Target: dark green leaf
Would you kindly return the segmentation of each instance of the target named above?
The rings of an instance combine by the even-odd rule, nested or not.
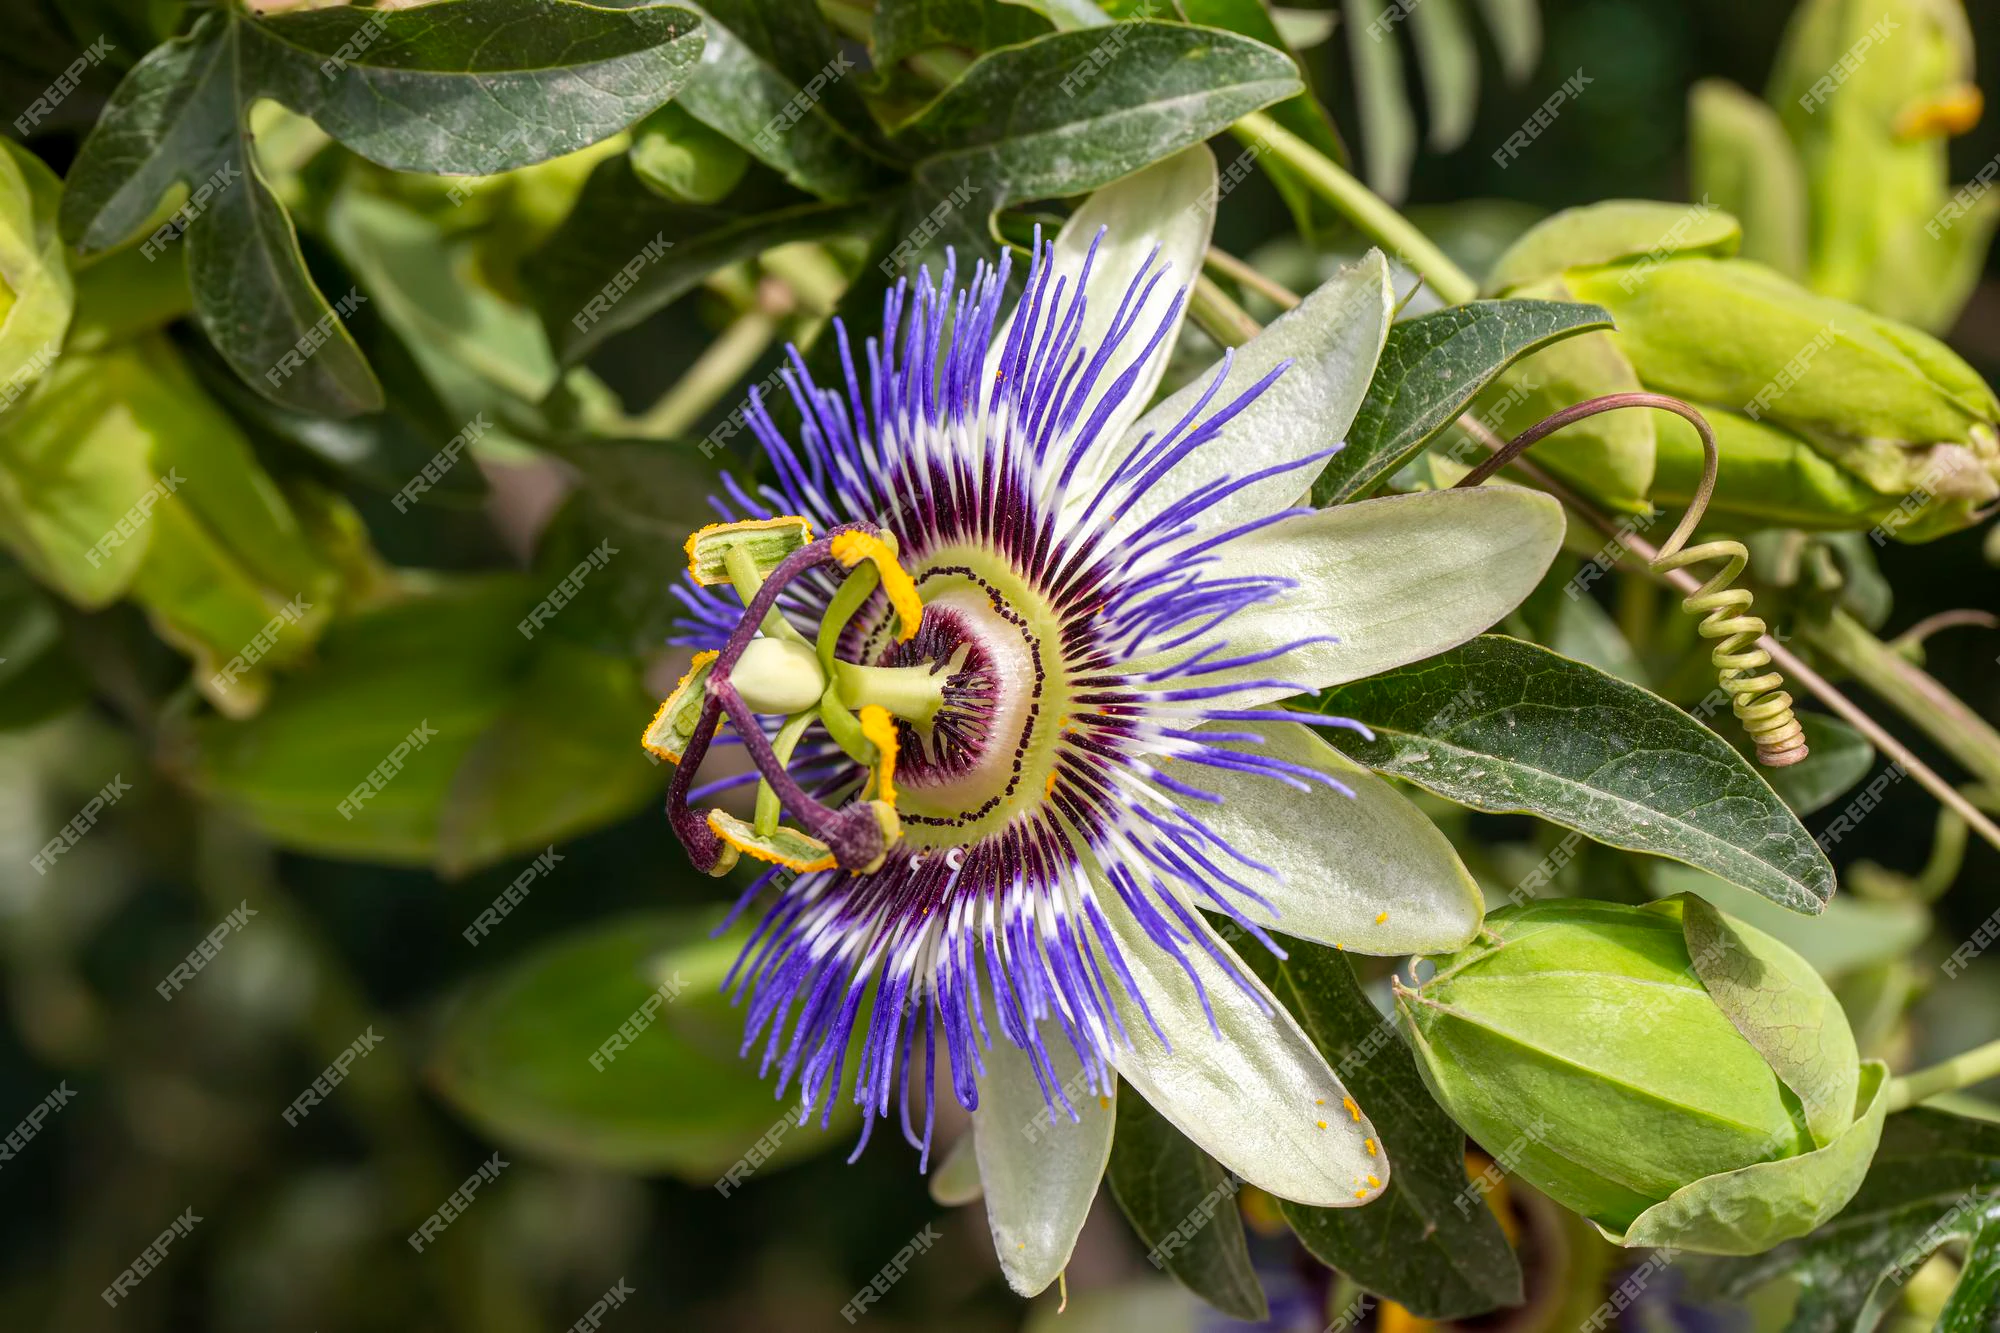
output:
[[[1244,1229],[1234,1195],[1241,1184],[1128,1087],[1117,1097],[1117,1122],[1106,1176],[1114,1196],[1144,1246],[1166,1272],[1214,1307],[1240,1320],[1265,1320],[1269,1306],[1248,1254]],[[1206,1219],[1183,1244],[1176,1235],[1171,1253],[1163,1253],[1162,1242],[1184,1224]]]
[[[313,120],[353,151],[392,169],[483,176],[579,150],[629,126],[674,95],[694,72],[704,41],[698,16],[669,4],[611,8],[561,0],[439,0],[402,10],[341,6],[294,10],[237,25],[245,95],[271,97]]]
[[[776,1157],[795,1157],[830,1145],[834,1138],[815,1127],[798,1127],[751,1062],[738,1057],[743,1018],[717,991],[740,939],[708,940],[705,917],[660,913],[617,921],[549,945],[470,991],[452,1010],[429,1068],[439,1092],[486,1134],[542,1155],[623,1171],[663,1171],[708,1188],[767,1133],[777,1140]],[[652,1019],[628,1041],[619,1032],[650,1002]]]
[[[716,268],[754,256],[775,245],[854,232],[883,221],[879,203],[805,204],[750,216],[664,200],[640,183],[626,157],[617,157],[598,165],[571,215],[525,267],[525,280],[559,360],[575,363],[611,334],[630,327],[691,290]]]
[[[2000,1216],[1988,1219],[1973,1238],[1961,1269],[1960,1277],[1936,1324],[1936,1333],[1990,1333],[2000,1312]]]
[[[1071,196],[1097,188],[1218,132],[1245,114],[1301,91],[1296,68],[1284,53],[1234,34],[1162,22],[1132,21],[1106,27],[1058,33],[984,55],[958,80],[897,133],[899,144],[926,159],[919,174],[940,194],[966,181],[978,194],[983,214],[1025,200]]]
[[[1346,446],[1330,460],[1313,487],[1313,503],[1323,507],[1367,493],[1448,428],[1497,375],[1520,357],[1574,334],[1611,327],[1610,316],[1599,306],[1551,301],[1475,301],[1396,324],[1390,332],[1367,395],[1348,434]]]
[[[1729,1261],[1711,1261],[1703,1276],[1726,1295],[1739,1296],[1778,1278],[1789,1277],[1800,1289],[1800,1298],[1785,1333],[1846,1333],[1872,1322],[1861,1319],[1864,1309],[1878,1309],[1945,1241],[1989,1234],[2000,1218],[2000,1125],[1919,1107],[1890,1117],[1869,1173],[1855,1197],[1840,1214],[1812,1234],[1762,1255]]]
[[[1395,1024],[1368,1000],[1344,955],[1323,945],[1288,939],[1282,962],[1263,949],[1245,949],[1244,956],[1299,1021],[1383,1136],[1382,1148],[1392,1167],[1383,1196],[1361,1208],[1315,1208],[1281,1201],[1281,1211],[1307,1248],[1318,1258],[1378,1294],[1427,1319],[1460,1319],[1521,1302],[1521,1268],[1483,1195],[1467,1187],[1463,1132],[1432,1099]]]
[[[1051,24],[1025,6],[1001,0],[881,0],[875,7],[871,40],[873,60],[878,69],[887,69],[917,53],[939,47],[957,47],[977,53],[1026,41],[1050,32]]]
[[[1811,751],[1806,759],[1796,764],[1764,771],[1764,776],[1795,813],[1802,816],[1820,810],[1865,778],[1876,761],[1873,746],[1853,727],[1829,715],[1816,713],[1802,717]],[[1733,734],[1730,741],[1746,756],[1754,756],[1754,745],[1742,734]]]
[[[714,0],[709,7],[708,43],[698,71],[682,91],[676,104],[775,170],[800,189],[825,199],[852,199],[867,191],[879,168],[868,150],[843,125],[841,114],[853,117],[846,125],[872,125],[865,110],[852,102],[848,79],[858,78],[855,63],[837,48],[813,5],[752,0]],[[818,58],[818,64],[800,69],[801,55]]]
[[[343,474],[379,490],[393,492],[408,485],[468,423],[454,423],[405,344],[372,302],[356,308],[347,325],[387,388],[389,401],[383,411],[342,419],[285,409],[250,391],[211,350],[192,337],[179,340],[184,355],[202,383],[260,443],[280,442],[315,456]],[[476,501],[488,493],[483,473],[461,452],[455,465],[427,481],[426,500],[463,504]],[[307,239],[302,247],[315,280],[326,289],[345,291],[357,288],[353,277],[327,247]],[[476,436],[492,423],[474,422],[469,433]]]
[[[189,201],[144,247],[184,245],[196,313],[202,329],[238,375],[256,391],[289,410],[344,417],[381,410],[384,393],[341,319],[369,298],[358,290],[341,294],[338,315],[304,269],[290,220],[260,175],[250,146],[251,104],[268,96],[309,117],[357,152],[392,167],[439,172],[487,173],[546,159],[603,139],[666,100],[691,72],[701,47],[698,20],[690,12],[665,6],[607,9],[561,0],[445,0],[398,12],[350,7],[294,11],[262,21],[231,12],[206,14],[187,37],[156,47],[122,82],[70,171],[60,216],[63,237],[88,254],[130,239],[176,183],[188,187]]]
[[[1611,846],[1652,853],[1699,867],[1799,912],[1819,912],[1835,890],[1835,876],[1822,850],[1759,774],[1727,742],[1663,699],[1596,669],[1519,640],[1489,634],[1426,661],[1324,692],[1313,705],[1321,711],[1362,721],[1377,733],[1372,741],[1348,732],[1330,732],[1328,738],[1356,760],[1478,810],[1533,813]]]
[[[608,822],[642,804],[663,779],[635,744],[652,706],[630,662],[601,659],[554,638],[547,626],[533,643],[517,627],[549,589],[520,575],[456,581],[333,627],[322,643],[317,670],[280,681],[267,707],[246,722],[207,718],[192,723],[178,742],[191,785],[286,845],[328,854],[463,871]]]

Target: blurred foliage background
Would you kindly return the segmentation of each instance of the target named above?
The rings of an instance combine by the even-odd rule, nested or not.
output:
[[[527,417],[558,372],[522,297],[592,167],[631,140],[472,184],[385,172],[328,143],[296,116],[260,119],[259,146],[323,291],[367,294],[352,324],[395,406],[394,420],[348,425],[283,410],[245,392],[189,322],[178,267],[114,255],[78,275],[78,324],[55,374],[80,377],[63,414],[8,436],[15,464],[32,474],[34,440],[147,431],[158,476],[183,469],[189,504],[246,449],[283,487],[216,516],[182,567],[147,567],[119,601],[0,556],[0,1131],[65,1089],[70,1095],[0,1162],[0,1328],[62,1330],[534,1330],[570,1327],[621,1281],[634,1292],[607,1327],[801,1331],[847,1327],[840,1308],[926,1223],[941,1237],[869,1318],[876,1329],[1225,1328],[1155,1273],[1105,1195],[1069,1272],[1070,1312],[1007,1293],[976,1208],[942,1212],[891,1135],[849,1166],[850,1129],[782,1129],[783,1106],[735,1056],[739,1020],[715,994],[730,949],[706,936],[734,888],[686,870],[658,809],[663,780],[635,742],[682,662],[659,645],[679,543],[720,458],[632,446],[604,422],[651,415],[658,434],[698,441],[742,398],[735,386],[688,412],[669,394],[730,329],[751,342],[734,380],[758,382],[778,364],[776,343],[819,322],[843,280],[827,251],[795,247],[727,267],[597,351],[595,382]],[[1600,198],[1689,198],[1686,99],[1700,78],[1762,88],[1790,6],[1777,0],[1546,0],[1532,70],[1482,32],[1476,97],[1419,111],[1416,125],[1457,147],[1412,154],[1409,214],[1476,273],[1536,216]],[[1977,844],[1936,864],[1935,906],[1850,919],[1830,944],[1866,1053],[1931,1061],[2000,1034],[2000,970],[1989,959],[1944,988],[1936,964],[1987,917],[2000,856]],[[0,110],[24,106],[101,31],[114,48],[32,142],[60,176],[109,92],[173,7],[128,0],[53,6],[5,0]],[[1518,1189],[1494,1195],[1528,1260],[1531,1303],[1489,1327],[1574,1327],[1629,1258]],[[1947,610],[2000,611],[2000,580],[1970,531],[1929,545],[1869,548],[1892,595],[1885,638]],[[1866,863],[1914,876],[1933,853],[1937,806],[1907,781],[1832,851],[1847,886]],[[1245,1205],[1278,1328],[1320,1329],[1328,1282],[1253,1197]],[[1289,210],[1270,178],[1254,173],[1221,208],[1217,244],[1276,270],[1303,267]],[[1558,841],[1534,820],[1469,815],[1434,809],[1488,884],[1505,886]],[[1968,623],[1924,641],[1928,670],[1987,718],[2000,718],[2000,633]],[[1305,46],[1310,77],[1353,144],[1393,152],[1394,133],[1365,118],[1342,40]],[[315,608],[232,686],[200,688],[258,628],[235,583]],[[1629,1328],[1750,1327],[1769,1311],[1681,1303],[1678,1274],[1621,1317]],[[1990,265],[1949,339],[1990,380],[2000,376],[2000,266]],[[514,625],[609,530],[621,553],[546,633],[526,639]],[[1490,154],[1570,71],[1595,82],[1531,151],[1501,167]],[[1570,891],[1644,898],[1636,860],[1587,846],[1562,875]],[[335,809],[356,779],[420,725],[437,729],[359,822]],[[202,1219],[132,1296],[111,1309],[98,1293],[187,1209]],[[508,1166],[423,1253],[405,1239],[497,1149]],[[662,983],[686,988],[646,1038],[597,1069],[588,1057]],[[31,858],[114,778],[130,786],[44,874]],[[394,489],[476,421],[476,455],[400,506]],[[335,1059],[371,1034],[380,1041],[295,1125],[283,1115]],[[1990,117],[1950,147],[1957,181],[2000,153],[2000,119]],[[1972,6],[1980,47],[2000,52],[2000,7]],[[1355,1326],[1409,1329],[1412,1317],[1363,1302]],[[1884,711],[1889,726],[1948,773],[1951,756]],[[253,910],[197,970],[202,942],[243,905]],[[634,166],[671,176],[686,164],[634,152]],[[773,1137],[738,1187],[715,1183]],[[1647,664],[1665,689],[1682,642]]]

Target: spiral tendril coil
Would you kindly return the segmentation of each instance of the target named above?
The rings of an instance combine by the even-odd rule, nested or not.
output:
[[[1692,423],[1703,441],[1704,465],[1701,480],[1679,524],[1649,566],[1658,574],[1716,560],[1723,563],[1682,605],[1686,612],[1703,616],[1697,632],[1715,643],[1710,653],[1720,688],[1728,694],[1735,715],[1755,746],[1757,761],[1765,767],[1782,767],[1804,760],[1810,751],[1781,674],[1769,668],[1772,658],[1759,642],[1768,631],[1765,622],[1750,611],[1754,596],[1749,590],[1732,586],[1749,565],[1749,552],[1739,541],[1713,540],[1690,547],[1685,544],[1705,514],[1716,482],[1719,454],[1713,431],[1699,411],[1676,398],[1647,392],[1623,392],[1588,400],[1551,415],[1499,448],[1459,483],[1460,487],[1478,485],[1543,438],[1572,423],[1601,412],[1628,407],[1650,407],[1675,413]]]

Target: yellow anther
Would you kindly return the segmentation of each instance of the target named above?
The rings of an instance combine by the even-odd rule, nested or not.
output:
[[[688,671],[681,677],[674,690],[660,706],[642,737],[642,747],[662,760],[678,764],[682,751],[677,743],[683,740],[674,724],[680,711],[689,700],[691,684],[700,676],[705,684],[706,668],[720,655],[714,651],[695,653]],[[687,733],[691,734],[693,726],[692,720],[685,720]]]
[[[747,544],[761,571],[767,573],[792,551],[811,542],[811,529],[808,519],[794,515],[707,525],[690,534],[685,544],[691,577],[703,585],[727,584],[731,581],[726,565],[726,550],[732,545]],[[774,534],[773,538],[759,538],[762,533]]]
[[[922,603],[910,575],[902,568],[893,549],[881,538],[865,533],[850,530],[835,535],[832,540],[832,554],[840,564],[851,569],[865,560],[874,564],[881,579],[881,585],[898,619],[898,640],[907,641],[916,635],[921,619]]]
[[[875,773],[878,798],[893,806],[895,801],[894,775],[898,751],[896,724],[891,714],[883,706],[863,705],[858,714],[858,720],[863,736],[875,746],[878,757]]]
[[[836,859],[824,843],[796,830],[781,825],[774,837],[768,839],[758,836],[752,826],[718,809],[709,811],[707,822],[711,830],[729,846],[758,860],[778,865],[801,873],[831,869],[837,865]]]
[[[1960,136],[1976,126],[1983,114],[1983,95],[1976,84],[1962,83],[1914,99],[1899,111],[1893,123],[1893,134],[1900,142]]]

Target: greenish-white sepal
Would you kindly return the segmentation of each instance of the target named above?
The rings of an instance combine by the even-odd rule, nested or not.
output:
[[[1145,360],[1129,391],[1097,432],[1096,440],[1116,441],[1150,401],[1172,353],[1185,312],[1182,294],[1199,276],[1212,231],[1217,198],[1217,171],[1213,153],[1198,143],[1096,190],[1066,221],[1055,239],[1047,290],[1052,299],[1056,281],[1064,278],[1064,301],[1070,299],[1095,242],[1084,315],[1075,344],[1087,361],[1102,345],[1128,289],[1149,261],[1158,279],[1147,299],[1126,316],[1133,324],[1116,357],[1108,363],[1076,421],[1088,421],[1106,390],[1132,366],[1172,311],[1171,323]],[[987,355],[985,383],[994,385],[1017,309],[1004,318]],[[1079,475],[1089,476],[1096,463],[1087,457],[1079,466]]]
[[[1218,722],[1205,730],[1261,733],[1266,740],[1254,751],[1328,774],[1354,793],[1351,797],[1321,782],[1300,790],[1268,776],[1184,763],[1171,769],[1176,782],[1220,796],[1219,804],[1174,796],[1176,804],[1218,836],[1230,850],[1273,871],[1275,878],[1237,869],[1218,852],[1217,861],[1272,903],[1272,911],[1245,902],[1246,917],[1286,934],[1374,956],[1456,951],[1474,939],[1484,915],[1483,895],[1448,841],[1417,807],[1382,778],[1351,761],[1300,724]]]
[[[1034,1296],[1051,1284],[1068,1263],[1108,1162],[1115,1123],[1115,1100],[1087,1088],[1080,1062],[1057,1023],[1044,1023],[1041,1033],[1053,1076],[1078,1118],[1072,1121],[1059,1102],[1051,1113],[1029,1055],[1002,1035],[985,1055],[985,1075],[979,1079],[979,1102],[972,1115],[978,1173],[997,1255],[1009,1285],[1022,1296]]]
[[[1709,1176],[1681,1188],[1640,1215],[1622,1236],[1598,1228],[1609,1240],[1626,1247],[1655,1247],[1709,1254],[1754,1255],[1812,1232],[1843,1210],[1859,1188],[1877,1149],[1888,1108],[1888,1070],[1879,1060],[1860,1066],[1858,1093],[1866,1101],[1860,1113],[1832,1143],[1809,1153]]]
[[[968,1132],[960,1136],[945,1153],[941,1161],[929,1172],[928,1189],[933,1201],[944,1207],[958,1207],[974,1202],[982,1197],[983,1192],[973,1134]]]
[[[1125,511],[1124,527],[1133,528],[1225,474],[1240,477],[1307,457],[1343,440],[1365,396],[1393,320],[1395,294],[1387,259],[1373,249],[1364,258],[1344,268],[1234,353],[1223,386],[1210,399],[1204,415],[1219,412],[1283,361],[1292,364],[1225,428],[1213,444],[1190,451],[1173,469],[1145,488]],[[1218,501],[1201,516],[1205,527],[1221,530],[1287,508],[1310,489],[1316,468],[1302,468],[1263,479]],[[1222,366],[1219,361],[1145,414],[1126,433],[1114,454],[1120,461],[1144,443],[1149,449],[1181,422],[1210,389]]]
[[[1502,295],[1529,283],[1542,281],[1572,269],[1636,260],[1655,254],[1733,256],[1743,240],[1737,219],[1715,208],[1641,200],[1616,200],[1560,211],[1524,233],[1496,262],[1486,281],[1483,295]]]
[[[784,515],[774,519],[712,525],[699,530],[688,539],[686,546],[692,578],[704,585],[726,584],[732,580],[727,563],[731,550],[741,550],[749,556],[760,579],[768,576],[787,556],[811,542],[812,535],[806,519]]]
[[[1220,545],[1203,574],[1210,579],[1289,578],[1296,586],[1230,615],[1218,631],[1228,646],[1223,658],[1251,657],[1299,645],[1281,656],[1198,676],[1203,686],[1277,680],[1290,687],[1250,688],[1210,703],[1221,708],[1316,691],[1427,658],[1466,642],[1510,613],[1538,584],[1561,546],[1565,523],[1560,505],[1548,495],[1507,485],[1379,498],[1290,517]],[[1188,654],[1181,651],[1129,664],[1125,670],[1134,676]]]
[[[1841,1004],[1820,976],[1800,956],[1765,933],[1721,913],[1699,897],[1681,895],[1682,926],[1694,972],[1717,1005],[1801,1102],[1816,1144],[1825,1148],[1844,1132],[1855,1115],[1860,1056]]]
[[[1200,981],[1214,1015],[1215,1029],[1186,970],[1148,935],[1113,888],[1099,880],[1098,900],[1159,1031],[1122,986],[1112,986],[1129,1045],[1114,1044],[1110,1057],[1127,1083],[1181,1132],[1240,1179],[1282,1199],[1323,1207],[1357,1206],[1378,1197],[1390,1174],[1386,1157],[1368,1155],[1367,1144],[1380,1139],[1320,1053],[1289,1012],[1197,913],[1194,920],[1205,941],[1233,965],[1243,982],[1226,974],[1200,941],[1189,939],[1178,945]]]

